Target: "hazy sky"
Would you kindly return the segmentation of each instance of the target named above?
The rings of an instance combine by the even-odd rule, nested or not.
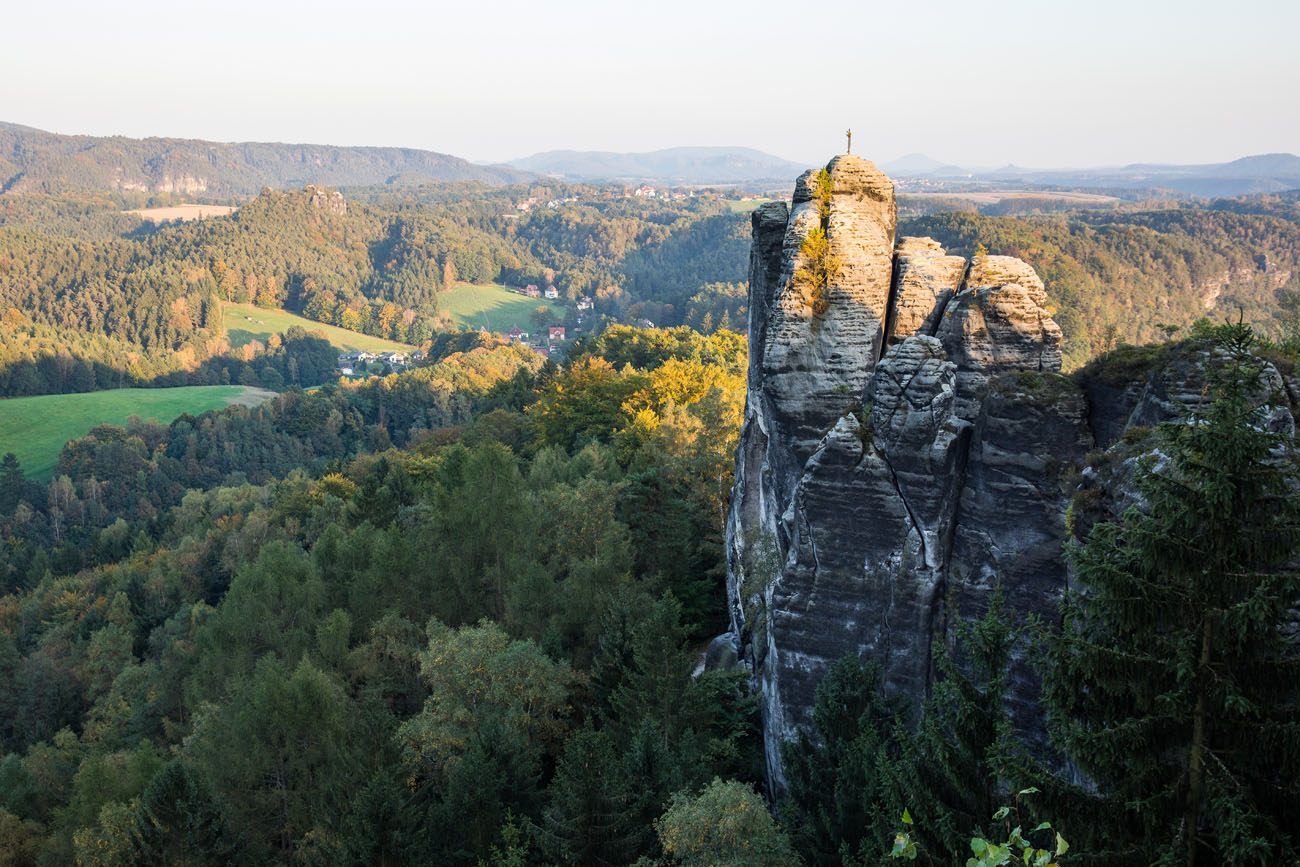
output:
[[[643,150],[679,145],[747,145],[811,164],[843,148],[843,129],[853,126],[856,151],[883,162],[912,151],[965,163],[1070,166],[1146,161],[1220,161],[1251,153],[1300,150],[1300,0],[1087,0],[832,2],[677,0],[462,0],[458,2],[246,2],[20,0],[6,5],[0,62],[0,118],[60,132],[412,146],[488,161],[557,148]]]

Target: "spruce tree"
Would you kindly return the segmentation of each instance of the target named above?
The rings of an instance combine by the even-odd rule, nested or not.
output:
[[[1019,788],[1041,778],[1039,766],[1016,738],[1008,709],[1008,674],[1012,650],[1021,637],[999,591],[994,594],[986,612],[977,620],[957,624],[952,651],[939,647],[935,657],[936,680],[917,727],[910,729],[897,722],[891,736],[897,748],[881,755],[882,801],[891,811],[882,819],[896,829],[903,809],[916,821],[912,836],[942,863],[962,863],[970,851],[970,838],[989,830],[989,817]],[[863,845],[862,864],[875,863],[870,855],[878,855],[879,833]],[[882,817],[876,817],[875,828],[880,831]]]
[[[136,815],[135,841],[139,863],[186,865],[211,865],[237,863],[242,853],[239,838],[227,821],[224,804],[203,775],[181,760],[174,760],[159,771],[141,796]]]
[[[555,862],[609,867],[631,863],[647,845],[650,828],[648,821],[640,822],[633,809],[636,798],[613,739],[607,732],[588,728],[578,732],[569,739],[550,786],[541,835],[544,850]]]
[[[26,490],[26,481],[19,461],[13,452],[7,452],[0,461],[0,515],[7,515],[12,514],[23,497]]]
[[[804,862],[811,865],[837,865],[849,859],[869,839],[874,820],[880,816],[895,817],[903,808],[883,805],[882,753],[897,710],[882,694],[880,669],[851,656],[835,661],[818,685],[814,703],[812,732],[802,732],[796,740],[783,746],[783,758],[788,790],[780,813]]]
[[[805,863],[831,865],[876,864],[882,858],[882,842],[892,838],[905,808],[914,820],[912,836],[938,863],[964,863],[972,835],[983,831],[996,807],[1025,779],[1035,779],[1039,768],[1016,742],[1006,707],[1006,676],[1011,650],[1019,635],[998,593],[981,619],[957,626],[952,654],[940,648],[936,655],[937,680],[918,717],[882,694],[879,670],[852,657],[835,662],[817,688],[813,730],[785,748],[785,765],[789,791],[782,813]]]
[[[1293,443],[1267,425],[1265,367],[1253,352],[1254,336],[1246,325],[1218,327],[1207,368],[1207,400],[1186,422],[1160,426],[1155,451],[1142,462],[1136,481],[1143,500],[1117,520],[1095,524],[1086,542],[1071,551],[1081,589],[1063,603],[1063,632],[1054,644],[1046,693],[1060,740],[1114,812],[1114,822],[1104,833],[1118,851],[1108,863],[1230,865],[1295,863],[1300,835],[1300,663],[1297,652],[1296,613],[1300,581],[1293,567],[1299,513]]]

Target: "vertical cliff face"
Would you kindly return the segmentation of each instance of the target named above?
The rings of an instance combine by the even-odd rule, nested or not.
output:
[[[798,181],[792,205],[767,204],[753,214],[747,404],[728,526],[729,599],[734,637],[761,690],[769,771],[774,788],[783,787],[779,745],[808,721],[816,686],[829,664],[849,653],[879,662],[888,688],[919,703],[930,685],[934,644],[945,640],[948,620],[978,614],[997,584],[1015,610],[1050,610],[1066,582],[1060,554],[1066,498],[1056,468],[1079,460],[1093,444],[1082,394],[1059,374],[1061,334],[1047,311],[1043,284],[1030,267],[1014,257],[951,257],[931,238],[896,238],[892,183],[867,160],[842,155]],[[1027,669],[1015,672],[1017,717],[1032,730],[1035,684]],[[806,277],[821,262],[824,286]],[[826,248],[808,241],[820,231]]]

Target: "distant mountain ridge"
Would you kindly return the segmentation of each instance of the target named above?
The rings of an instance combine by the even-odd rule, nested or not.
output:
[[[529,174],[509,167],[478,165],[457,157],[419,149],[388,147],[359,147],[255,142],[225,143],[193,139],[106,137],[60,134],[0,121],[0,192],[37,192],[54,194],[83,190],[108,190],[179,193],[190,196],[231,197],[254,195],[263,187],[289,188],[312,184],[351,186],[448,181],[478,181],[490,184],[506,184],[529,180]]]
[[[1074,169],[1026,169],[1011,164],[992,170],[947,165],[922,154],[911,154],[881,165],[885,170],[899,177],[1004,181],[1073,187],[1128,189],[1139,188],[1166,189],[1203,196],[1226,196],[1278,192],[1300,188],[1300,157],[1288,152],[1245,156],[1225,163],[1205,164],[1187,164],[1135,163],[1123,166]]]
[[[510,161],[506,165],[540,174],[557,175],[568,179],[646,181],[665,183],[706,184],[713,183],[725,184],[770,180],[786,180],[800,173],[808,167],[749,147],[676,147],[667,149],[636,153],[624,152],[561,150],[545,152]]]

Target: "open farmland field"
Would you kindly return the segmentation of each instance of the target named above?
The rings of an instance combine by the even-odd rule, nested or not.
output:
[[[761,205],[774,200],[770,198],[759,198],[755,199],[731,199],[723,200],[732,213],[750,213]]]
[[[319,332],[333,345],[343,351],[385,352],[390,351],[408,352],[413,348],[405,344],[317,322],[283,310],[258,307],[250,304],[224,304],[223,309],[223,322],[231,347],[239,348],[254,340],[264,342],[273,334],[282,333],[295,325],[309,332]]]
[[[183,204],[181,205],[130,210],[125,212],[139,216],[146,221],[158,223],[176,220],[183,221],[188,221],[213,217],[227,216],[235,212],[237,208],[233,206],[193,204]]]
[[[1036,200],[1055,201],[1085,207],[1095,207],[1115,204],[1120,201],[1117,197],[1106,195],[1073,191],[1005,190],[985,190],[981,191],[949,192],[938,191],[930,192],[908,192],[900,193],[900,198],[922,201],[935,200],[958,200],[976,205],[996,204],[1008,200]]]
[[[0,400],[0,455],[12,451],[19,459],[26,475],[41,479],[49,478],[65,443],[103,424],[123,425],[132,415],[167,423],[186,413],[196,414],[236,404],[256,405],[274,396],[274,392],[250,387],[221,385],[166,388],[128,388],[85,393],[35,396]]]
[[[450,290],[438,295],[439,310],[451,316],[456,323],[471,328],[486,327],[489,331],[505,332],[516,326],[526,331],[532,331],[530,316],[538,307],[549,307],[557,317],[562,318],[564,313],[563,305],[553,301],[527,297],[511,291],[506,287],[496,284],[474,284],[460,283]]]

